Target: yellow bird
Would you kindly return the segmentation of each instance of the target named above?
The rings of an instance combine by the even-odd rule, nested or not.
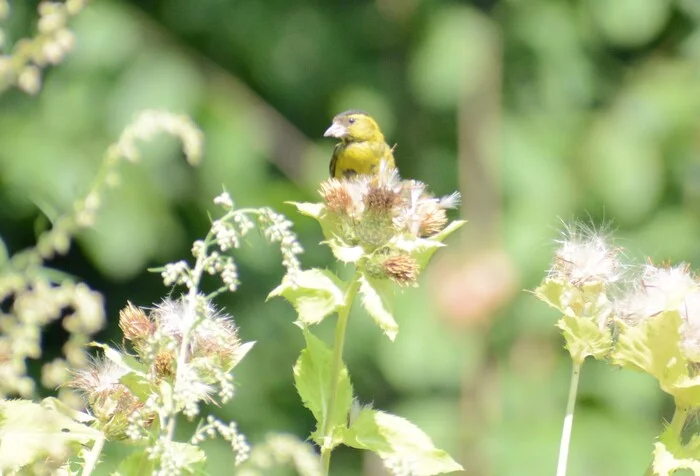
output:
[[[395,163],[393,153],[393,148],[388,145],[376,121],[366,113],[358,110],[349,110],[335,116],[331,126],[325,131],[324,136],[337,138],[341,140],[335,147],[330,164],[330,178],[346,178],[357,174],[372,175],[378,172],[380,162],[385,159],[390,168],[395,168]]]

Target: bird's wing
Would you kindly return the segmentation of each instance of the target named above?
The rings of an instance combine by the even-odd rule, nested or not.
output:
[[[333,152],[332,159],[331,159],[329,167],[330,177],[333,178],[335,177],[336,166],[337,164],[338,158],[341,152],[342,143],[338,143],[335,147]]]

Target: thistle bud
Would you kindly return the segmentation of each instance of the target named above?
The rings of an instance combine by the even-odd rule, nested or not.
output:
[[[142,342],[152,335],[155,329],[155,325],[142,309],[136,307],[129,301],[126,307],[119,312],[119,326],[127,340],[137,343]]]

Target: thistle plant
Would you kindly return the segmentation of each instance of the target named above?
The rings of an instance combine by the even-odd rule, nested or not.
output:
[[[230,443],[236,466],[248,458],[250,447],[234,422],[224,423],[208,415],[200,424],[187,442],[179,442],[174,439],[178,417],[182,415],[191,420],[200,416],[202,404],[226,404],[234,395],[232,371],[254,344],[241,342],[233,318],[214,308],[211,299],[223,292],[234,292],[239,284],[237,267],[230,253],[238,248],[246,235],[257,229],[270,241],[279,243],[288,275],[292,276],[298,271],[301,248],[290,229],[292,223],[270,209],[236,209],[229,194],[225,192],[215,199],[224,215],[214,221],[205,239],[196,241],[192,246],[193,264],[183,261],[169,264],[159,270],[166,286],[182,285],[187,291],[177,299],[168,298],[148,311],[129,304],[120,312],[119,324],[129,348],[118,350],[102,344],[94,344],[103,350],[105,358],[96,360],[90,368],[77,372],[70,385],[83,393],[96,422],[93,426],[103,432],[108,439],[140,442],[143,449],[133,454],[118,469],[124,474],[133,474],[137,469],[143,471],[145,460],[155,475],[175,475],[198,468],[205,462],[205,455],[198,446],[203,441],[218,434]],[[219,276],[222,284],[211,293],[203,294],[201,287],[202,276],[209,274]]]
[[[563,313],[557,324],[561,331],[572,359],[572,377],[561,443],[557,476],[565,474],[579,375],[584,361],[589,356],[623,368],[648,373],[658,381],[660,389],[673,397],[675,404],[674,416],[654,445],[653,460],[645,474],[667,476],[680,469],[689,469],[700,475],[700,436],[691,424],[700,410],[700,379],[697,374],[700,354],[700,283],[687,264],[657,266],[650,263],[637,267],[623,263],[622,249],[611,244],[608,237],[580,226],[569,227],[561,241],[548,275],[535,291],[537,297]]]
[[[282,296],[292,304],[298,313],[297,325],[302,329],[306,345],[294,367],[295,383],[303,403],[314,415],[318,425],[310,438],[320,447],[324,474],[329,474],[331,452],[340,444],[376,453],[392,473],[398,475],[432,475],[462,469],[447,453],[434,447],[429,437],[407,420],[360,403],[354,396],[351,380],[342,359],[345,336],[351,306],[359,293],[365,310],[389,339],[394,341],[399,329],[391,306],[396,287],[415,286],[420,273],[447,236],[462,225],[462,221],[449,222],[445,209],[456,206],[459,196],[455,194],[444,198],[436,198],[427,191],[425,184],[412,180],[401,180],[396,170],[382,163],[378,175],[326,180],[320,187],[321,203],[294,203],[299,212],[317,220],[335,257],[341,262],[353,264],[356,269],[349,281],[344,281],[329,270],[312,269],[287,275],[270,296]],[[311,332],[310,328],[333,314],[338,314],[332,350]]]

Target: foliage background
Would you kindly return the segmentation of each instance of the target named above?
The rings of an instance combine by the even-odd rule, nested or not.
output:
[[[423,278],[421,288],[404,290],[396,302],[401,330],[396,343],[387,342],[361,312],[351,316],[346,357],[359,397],[416,422],[466,467],[469,475],[551,474],[555,465],[570,368],[555,327],[555,314],[521,289],[534,289],[547,268],[562,217],[608,224],[631,258],[697,262],[700,256],[700,4],[695,0],[486,0],[463,2],[440,0],[313,1],[247,0],[96,0],[73,24],[78,46],[66,62],[47,74],[43,91],[36,99],[13,90],[0,96],[0,232],[11,253],[33,242],[34,234],[87,189],[104,149],[139,109],[161,107],[192,115],[205,131],[207,154],[198,170],[188,169],[174,142],[163,140],[148,148],[142,167],[125,166],[123,183],[102,211],[96,228],[82,235],[70,254],[54,264],[105,293],[110,322],[101,339],[120,341],[115,318],[127,299],[146,307],[165,294],[158,276],[143,270],[186,256],[191,242],[205,233],[211,201],[224,184],[240,206],[271,206],[290,215],[306,249],[304,266],[334,266],[313,220],[295,216],[285,200],[315,200],[315,187],[326,175],[333,143],[320,137],[335,113],[350,108],[366,109],[378,119],[390,141],[398,143],[397,160],[403,176],[424,180],[440,195],[459,188],[465,197],[461,213],[470,222]],[[290,307],[280,300],[264,301],[283,273],[277,255],[255,241],[239,257],[243,285],[237,294],[219,299],[241,326],[243,340],[259,341],[237,373],[238,395],[228,407],[216,410],[223,419],[235,419],[254,444],[273,430],[307,436],[313,423],[293,389],[291,368],[303,344]],[[672,408],[651,378],[591,363],[584,367],[570,460],[570,475],[641,474],[649,463],[653,440]],[[33,30],[37,1],[10,0],[9,42]],[[340,450],[334,456],[335,475],[379,474],[376,461]],[[226,445],[212,443],[210,474],[221,474],[231,464]],[[59,350],[63,337],[59,324],[45,332],[48,357]],[[117,447],[107,457],[104,475],[123,450]]]

